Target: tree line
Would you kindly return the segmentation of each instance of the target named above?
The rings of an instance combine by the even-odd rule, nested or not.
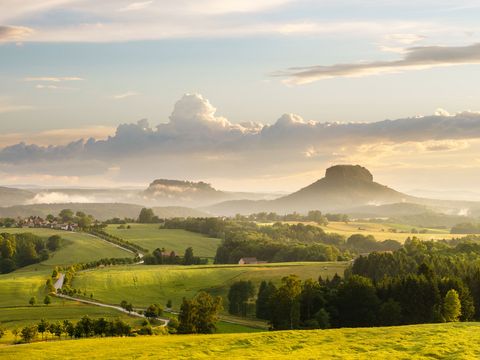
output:
[[[127,323],[119,319],[112,320],[108,320],[104,318],[91,319],[87,316],[83,316],[80,321],[74,322],[68,320],[49,322],[44,319],[40,320],[37,324],[26,326],[20,330],[12,331],[15,337],[15,343],[19,334],[22,342],[28,343],[36,340],[40,333],[42,341],[48,339],[48,333],[54,338],[60,339],[62,335],[72,338],[109,337],[126,336],[130,336],[134,334],[131,326]]]

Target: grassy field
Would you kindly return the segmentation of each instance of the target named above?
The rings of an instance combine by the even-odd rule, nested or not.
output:
[[[267,332],[244,334],[230,334],[140,337],[134,338],[112,338],[43,342],[20,346],[8,346],[0,347],[0,359],[65,359],[66,353],[69,359],[233,359],[389,359],[480,359],[480,325],[476,323],[450,323],[381,328],[343,329],[300,331]]]
[[[48,260],[42,263],[44,265],[65,265],[83,262],[87,262],[103,258],[108,258],[115,257],[119,258],[124,257],[131,257],[132,254],[123,250],[104,241],[84,233],[70,232],[59,230],[39,228],[1,228],[0,232],[17,233],[22,233],[29,232],[42,237],[48,237],[52,235],[60,235],[64,240],[64,244],[59,250],[52,254]]]
[[[347,263],[335,262],[327,263],[287,263],[243,266],[237,265],[193,266],[186,267],[178,266],[121,266],[99,269],[93,272],[79,272],[74,279],[73,287],[94,293],[94,298],[107,303],[118,304],[124,299],[131,302],[135,305],[145,307],[153,303],[159,303],[164,305],[170,298],[173,302],[173,307],[177,310],[183,297],[192,298],[199,290],[206,290],[212,293],[225,297],[230,284],[237,280],[251,280],[257,285],[263,280],[271,280],[278,282],[284,276],[295,273],[304,279],[332,276],[336,273],[342,275]]]
[[[30,298],[34,296],[42,300],[46,294],[45,289],[45,285],[46,279],[51,275],[51,271],[50,267],[38,265],[39,270],[30,269],[28,270],[16,271],[12,273],[0,275],[0,308],[27,305]]]
[[[119,225],[110,225],[105,229],[110,234],[135,243],[151,251],[157,248],[164,248],[168,251],[174,251],[182,256],[186,248],[193,247],[195,256],[208,257],[214,257],[218,246],[220,243],[220,239],[212,238],[199,234],[183,230],[159,229],[159,224],[129,224],[131,229],[118,229]]]
[[[326,226],[319,226],[325,231],[329,233],[337,233],[348,237],[354,234],[373,235],[377,241],[381,241],[389,239],[396,240],[403,243],[408,237],[416,237],[423,240],[429,240],[448,239],[465,236],[461,235],[450,234],[449,229],[438,229],[422,228],[396,224],[361,222],[354,221],[349,223],[339,222],[331,222]],[[424,234],[411,233],[412,228],[416,228],[418,230],[427,230]],[[396,232],[391,231],[395,228]],[[313,222],[312,225],[316,225]]]
[[[52,303],[48,306],[43,305],[43,299],[47,293],[45,289],[45,281],[51,274],[51,266],[40,265],[36,265],[7,274],[0,275],[0,323],[9,328],[20,326],[32,323],[44,318],[49,320],[64,319],[68,319],[75,320],[80,318],[84,315],[89,315],[95,317],[105,316],[106,317],[118,317],[134,319],[112,309],[109,309],[86,305],[61,299],[52,298]],[[28,302],[31,297],[37,297],[37,306],[29,306]]]

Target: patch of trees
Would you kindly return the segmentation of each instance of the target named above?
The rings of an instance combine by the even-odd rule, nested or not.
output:
[[[13,271],[18,268],[44,261],[48,259],[50,253],[59,249],[62,243],[62,240],[59,236],[55,235],[47,239],[35,235],[31,233],[24,233],[16,234],[2,233],[0,236],[0,273],[8,273]]]
[[[57,337],[59,340],[63,334],[71,338],[109,337],[130,336],[133,334],[132,327],[127,323],[119,319],[113,320],[106,320],[105,318],[91,319],[85,315],[82,319],[75,323],[68,320],[61,322],[58,321],[50,323],[43,319],[37,325],[26,325],[20,332],[20,336],[23,342],[27,343],[36,339],[40,332],[42,340],[47,339],[49,334],[53,337]]]
[[[218,321],[218,315],[222,308],[222,297],[213,297],[209,294],[203,291],[197,294],[193,299],[188,300],[184,298],[181,305],[178,317],[178,327],[177,332],[181,334],[193,334],[197,333],[202,334],[210,334],[216,332],[216,324]]]
[[[359,253],[368,253],[376,251],[391,251],[398,250],[402,245],[398,241],[392,240],[377,241],[372,235],[353,234],[347,239],[346,244],[347,247],[352,250]]]
[[[137,221],[139,223],[147,224],[152,223],[159,223],[163,221],[159,218],[159,217],[155,215],[152,209],[148,208],[142,208],[139,214]]]
[[[147,254],[143,259],[145,265],[160,265],[164,264],[173,265],[204,265],[208,263],[208,259],[195,256],[194,255],[192,246],[186,249],[183,257],[178,256],[174,251],[168,252],[163,248],[162,249],[158,248],[154,250],[151,254]]]
[[[237,281],[230,286],[228,294],[228,310],[230,314],[240,316],[246,317],[250,305],[253,305],[251,301],[255,294],[255,287],[251,281]]]

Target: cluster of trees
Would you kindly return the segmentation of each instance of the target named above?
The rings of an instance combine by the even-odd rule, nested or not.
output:
[[[85,315],[82,319],[75,323],[68,320],[54,322],[50,323],[43,319],[38,324],[25,326],[20,332],[20,336],[23,342],[30,342],[36,339],[39,333],[41,334],[41,338],[44,339],[48,338],[48,334],[50,333],[52,337],[55,336],[59,339],[64,334],[71,338],[105,337],[124,336],[130,336],[133,334],[132,327],[127,323],[119,319],[113,320],[106,320],[105,318],[91,319]]]
[[[352,258],[348,252],[343,253],[334,245],[344,243],[345,238],[337,234],[327,234],[319,227],[301,224],[292,225],[276,223],[272,226],[259,226],[255,223],[216,218],[190,218],[186,219],[171,219],[165,220],[164,228],[184,229],[223,239],[217,251],[215,259],[215,263],[237,263],[241,257],[254,257],[266,261],[328,261]]]
[[[188,300],[184,298],[180,310],[178,317],[178,327],[177,332],[181,334],[192,334],[196,333],[209,334],[216,332],[216,324],[218,320],[218,315],[222,308],[222,297],[213,297],[206,292],[202,291],[197,294],[193,299]]]
[[[454,225],[451,229],[451,233],[454,234],[480,234],[480,224],[476,223],[467,222]]]
[[[221,238],[223,243],[218,247],[215,259],[215,263],[237,263],[242,257],[255,257],[262,260],[271,262],[292,261],[325,261],[348,260],[353,258],[356,254],[375,251],[392,251],[401,247],[400,243],[394,240],[376,241],[374,237],[357,234],[351,236],[347,239],[341,235],[333,233],[327,233],[319,227],[300,223],[296,224],[275,223],[271,226],[259,226],[255,222],[238,220],[215,218],[189,218],[185,219],[166,219],[163,227],[174,229],[183,229],[204,234],[213,237]],[[320,212],[313,211],[309,213],[311,217],[322,216]]]
[[[17,223],[15,219],[13,218],[5,217],[7,218],[0,218],[0,227],[11,228],[11,227],[15,227],[16,223]]]
[[[320,225],[328,225],[328,221],[334,221],[349,222],[349,217],[345,214],[322,214],[322,212],[318,210],[310,210],[306,215],[295,212],[290,214],[282,215],[278,214],[274,212],[263,212],[252,214],[245,216],[238,214],[233,218],[237,221],[245,221],[268,222],[288,221],[309,222],[315,222]]]
[[[49,253],[58,250],[62,243],[62,239],[57,235],[52,236],[47,239],[45,239],[30,233],[11,234],[3,233],[0,236],[0,273],[8,273],[13,271],[18,268],[22,267],[43,261],[49,259]]]
[[[347,239],[345,244],[347,248],[354,252],[359,253],[366,253],[384,251],[394,251],[400,249],[402,245],[396,240],[391,240],[377,241],[374,236],[370,235],[357,234],[353,234]]]
[[[169,254],[163,247],[162,249],[158,248],[153,251],[152,254],[147,254],[144,258],[144,265],[159,265],[163,264],[182,265],[202,265],[208,263],[208,259],[195,256],[194,255],[192,246],[186,249],[183,257],[178,256],[173,250]]]
[[[75,224],[81,229],[87,229],[95,223],[94,217],[85,213],[81,211],[74,212],[70,209],[64,209],[59,212],[57,217],[51,215],[47,215],[46,219],[50,222],[55,222],[53,221],[62,222],[68,224]]]
[[[230,286],[228,294],[228,310],[230,314],[240,316],[246,317],[249,309],[250,305],[254,305],[251,300],[255,294],[255,285],[250,281],[241,280],[234,283]]]
[[[293,275],[283,278],[281,285],[277,288],[273,283],[262,282],[256,299],[256,317],[268,320],[273,330],[352,327],[389,326],[397,325],[453,321],[467,321],[472,318],[474,310],[470,294],[456,279],[441,279],[429,278],[423,274],[413,274],[405,277],[391,278],[380,283],[374,283],[371,279],[357,275],[351,275],[344,280],[337,276],[332,279],[314,281],[310,279],[302,282],[298,277]]]
[[[159,217],[155,215],[152,209],[148,208],[142,208],[139,214],[137,221],[139,223],[149,224],[150,223],[160,223],[164,221],[159,218]]]

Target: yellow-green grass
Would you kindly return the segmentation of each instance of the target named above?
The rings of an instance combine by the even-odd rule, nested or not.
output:
[[[182,255],[187,247],[192,247],[196,256],[207,257],[214,257],[218,246],[220,243],[220,239],[212,238],[200,234],[178,229],[160,229],[158,224],[128,224],[131,229],[118,229],[119,225],[110,225],[105,229],[108,233],[139,245],[147,249],[151,252],[157,248],[164,248],[169,252],[173,250],[178,254]]]
[[[64,239],[63,246],[58,250],[51,254],[50,258],[41,264],[54,266],[59,265],[64,265],[89,262],[103,258],[113,258],[132,257],[131,253],[102,240],[85,233],[77,232],[71,232],[59,230],[40,228],[1,228],[0,232],[17,233],[24,233],[28,232],[44,238],[54,235],[59,235]]]
[[[86,305],[52,297],[50,306],[43,305],[43,301],[47,293],[45,286],[46,279],[51,275],[51,267],[39,264],[7,274],[0,275],[0,322],[10,328],[37,321],[42,318],[51,319],[77,319],[84,315],[101,316],[127,316],[115,310]],[[37,306],[30,306],[29,301],[31,297],[35,297],[37,300]]]
[[[178,310],[183,297],[190,298],[201,290],[225,297],[232,282],[239,280],[252,280],[257,286],[263,280],[271,280],[277,283],[285,276],[295,274],[304,279],[332,276],[336,273],[342,275],[347,264],[343,262],[309,262],[304,263],[286,263],[242,266],[238,265],[182,266],[150,266],[142,265],[120,266],[101,269],[91,272],[78,272],[73,281],[73,287],[94,293],[94,298],[103,302],[114,304],[119,304],[123,299],[131,302],[136,306],[145,307],[153,303],[159,303],[163,305],[170,299],[173,303],[173,308]]]
[[[44,296],[46,295],[45,284],[48,277],[51,276],[51,269],[48,267],[37,266],[42,269],[36,270],[32,269],[20,271],[16,271],[12,273],[0,275],[0,309],[5,307],[22,306],[27,305],[30,298],[34,296],[40,301],[43,301]]]
[[[409,237],[416,237],[422,240],[435,240],[456,238],[465,236],[466,235],[450,234],[448,229],[442,229],[422,228],[397,224],[366,222],[353,221],[348,223],[342,222],[331,222],[326,226],[319,226],[325,231],[329,233],[337,233],[348,237],[354,234],[373,235],[377,241],[381,241],[389,239],[398,241],[402,243]],[[427,231],[422,234],[410,232],[414,228]],[[394,228],[397,232],[390,231]],[[315,225],[315,223],[310,224]]]
[[[476,323],[450,323],[381,328],[370,328],[269,332],[242,334],[190,335],[158,336],[145,336],[133,338],[102,338],[79,340],[42,342],[19,346],[8,346],[0,347],[0,359],[46,359],[50,360],[63,359],[188,359],[367,359],[480,359],[480,325]]]
[[[58,300],[49,305],[27,306],[0,308],[0,323],[7,329],[19,328],[29,324],[35,324],[41,319],[45,319],[50,322],[60,321],[61,322],[66,319],[76,321],[86,315],[92,318],[97,318],[104,317],[109,319],[116,318],[120,318],[134,325],[140,325],[142,320],[137,317],[132,317],[113,309],[83,304],[77,302],[65,300],[66,301]]]

